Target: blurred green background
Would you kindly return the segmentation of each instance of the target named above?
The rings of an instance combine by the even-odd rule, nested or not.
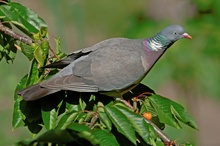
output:
[[[159,61],[144,80],[143,82],[148,85],[159,94],[170,98],[184,105],[194,117],[199,127],[199,132],[184,126],[184,130],[178,130],[167,127],[165,130],[171,138],[179,141],[190,142],[195,145],[204,146],[216,146],[220,145],[219,139],[220,123],[220,59],[220,1],[214,0],[119,0],[113,0],[109,1],[103,0],[73,0],[69,1],[65,0],[40,0],[36,1],[20,0],[16,1],[32,9],[48,23],[51,47],[55,47],[54,37],[61,37],[61,45],[66,54],[85,47],[90,46],[102,40],[113,37],[143,38],[151,36],[170,24],[181,24],[185,29],[193,38],[193,40],[182,40],[173,45]],[[17,83],[27,72],[29,68],[29,61],[19,52],[13,64],[7,64],[4,60],[0,62],[0,66],[1,70],[0,75],[0,121],[1,125],[0,132],[0,145],[12,145],[17,141],[32,137],[26,128],[20,128],[13,130],[11,125],[13,109],[13,93]]]

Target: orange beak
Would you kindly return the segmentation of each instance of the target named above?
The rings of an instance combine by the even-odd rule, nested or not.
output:
[[[183,33],[182,36],[187,39],[192,39],[192,37],[187,33]]]

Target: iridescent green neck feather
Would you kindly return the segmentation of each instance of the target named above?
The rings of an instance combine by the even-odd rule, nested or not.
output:
[[[145,45],[147,48],[148,49],[152,50],[153,51],[157,51],[162,49],[166,49],[170,47],[174,42],[173,42],[169,40],[164,36],[160,33],[159,33],[154,36],[146,40]]]

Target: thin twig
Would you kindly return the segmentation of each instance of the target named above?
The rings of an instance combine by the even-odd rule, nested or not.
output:
[[[90,122],[89,127],[92,128],[96,122],[99,117],[96,113],[94,116],[94,119]]]
[[[35,41],[30,38],[26,37],[14,32],[14,31],[7,27],[3,25],[4,24],[0,22],[0,31],[1,31],[17,40],[18,40],[28,45],[30,45],[34,42],[37,42]],[[55,57],[59,60],[60,60],[60,57],[56,55],[55,51],[49,46],[49,49]]]
[[[49,49],[58,60],[60,60],[60,57],[56,55],[56,53],[51,47],[50,45],[49,48]]]
[[[3,0],[0,0],[1,3],[7,4],[9,3]]]
[[[151,125],[154,129],[158,136],[162,139],[164,143],[171,143],[172,141],[167,135],[163,133],[161,129],[156,126],[155,124],[148,120],[144,118],[146,123],[151,124]]]
[[[117,101],[121,101],[122,102],[127,106],[133,110],[134,110],[133,106],[131,106],[131,104],[127,101],[121,98],[116,98]]]
[[[6,34],[14,38],[15,39],[20,41],[28,45],[31,45],[33,41],[32,39],[22,36],[16,33],[7,27],[5,26],[1,23],[0,24],[0,31],[2,31]]]
[[[146,123],[151,124],[151,125],[154,129],[158,136],[159,137],[160,137],[165,144],[171,144],[172,142],[172,141],[167,135],[163,133],[161,129],[156,126],[155,124],[143,117],[144,118]],[[117,100],[121,101],[126,104],[129,108],[133,109],[133,107],[129,104],[126,102],[124,101],[126,100],[118,99]],[[140,97],[143,95],[145,94],[140,94],[142,95]]]

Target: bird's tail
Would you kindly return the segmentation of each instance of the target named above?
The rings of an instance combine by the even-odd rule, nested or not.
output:
[[[41,98],[45,96],[59,91],[60,90],[53,90],[45,88],[40,86],[39,83],[34,85],[33,85],[19,91],[16,93],[19,95],[25,100],[27,101],[36,100]]]

